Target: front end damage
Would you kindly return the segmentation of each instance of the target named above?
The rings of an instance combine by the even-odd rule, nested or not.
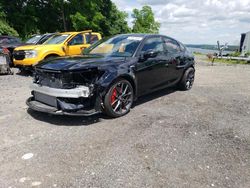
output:
[[[79,115],[84,116],[93,115],[102,111],[102,97],[100,92],[101,88],[98,84],[98,81],[105,71],[101,71],[96,68],[92,68],[87,70],[75,71],[62,71],[42,69],[36,69],[34,74],[34,78],[33,82],[31,86],[31,91],[32,97],[29,98],[26,103],[33,110],[52,114],[61,115]]]

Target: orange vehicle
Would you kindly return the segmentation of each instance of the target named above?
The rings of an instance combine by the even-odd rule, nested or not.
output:
[[[14,66],[21,68],[30,67],[36,64],[40,61],[45,59],[58,57],[63,56],[80,55],[84,49],[89,47],[89,46],[102,38],[100,33],[93,32],[90,30],[85,31],[77,32],[69,32],[59,33],[54,35],[41,45],[31,45],[16,47],[13,53],[13,58]]]

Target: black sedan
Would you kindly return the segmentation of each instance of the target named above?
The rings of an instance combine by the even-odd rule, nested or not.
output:
[[[53,114],[64,115],[91,115],[102,112],[112,117],[119,117],[128,113],[133,103],[138,97],[170,86],[177,85],[183,90],[190,90],[193,84],[195,72],[193,55],[189,53],[184,45],[176,40],[167,36],[150,34],[123,34],[99,41],[84,51],[82,56],[67,57],[44,61],[35,66],[34,80],[31,86],[32,92],[32,96],[27,101],[27,105],[34,110]]]

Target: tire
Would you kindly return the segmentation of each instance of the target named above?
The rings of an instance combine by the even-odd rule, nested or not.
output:
[[[179,88],[184,91],[189,90],[192,88],[194,81],[195,75],[195,71],[193,67],[189,67],[184,73],[184,74],[181,80],[178,85]]]
[[[115,118],[123,116],[129,112],[133,102],[134,97],[134,93],[133,88],[129,81],[128,81],[124,79],[120,79],[118,80],[112,84],[105,96],[104,99],[104,113],[109,116]]]

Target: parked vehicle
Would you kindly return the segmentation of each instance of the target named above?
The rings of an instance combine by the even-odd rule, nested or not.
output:
[[[5,48],[1,48],[0,46],[0,74],[12,74],[12,72],[10,68],[11,61],[9,51]]]
[[[32,66],[45,59],[49,59],[61,56],[80,55],[82,52],[82,50],[88,47],[93,43],[101,39],[101,34],[93,32],[90,30],[86,31],[78,32],[71,32],[59,33],[54,35],[44,43],[41,45],[30,45],[19,47],[15,49],[13,54],[14,58],[14,66],[21,68],[31,68]]]
[[[56,33],[48,33],[44,34],[38,34],[34,35],[26,41],[26,44],[36,44],[34,45],[42,44],[55,34]]]
[[[3,35],[1,35],[0,38],[0,47],[4,49],[6,50],[4,51],[8,50],[8,54],[9,52],[11,62],[10,65],[11,67],[13,64],[12,57],[14,49],[19,46],[25,45],[26,44],[22,42],[19,38],[11,36]]]
[[[68,115],[94,115],[92,114],[103,112],[112,117],[119,117],[128,113],[133,103],[138,97],[170,86],[177,85],[183,90],[190,90],[193,84],[195,74],[194,61],[194,57],[186,48],[183,44],[169,37],[161,35],[141,34],[127,34],[125,35],[119,35],[105,40],[101,40],[84,51],[84,55],[80,56],[54,59],[45,61],[35,66],[34,80],[32,86],[32,96],[27,101],[27,105],[34,110],[53,114]]]

